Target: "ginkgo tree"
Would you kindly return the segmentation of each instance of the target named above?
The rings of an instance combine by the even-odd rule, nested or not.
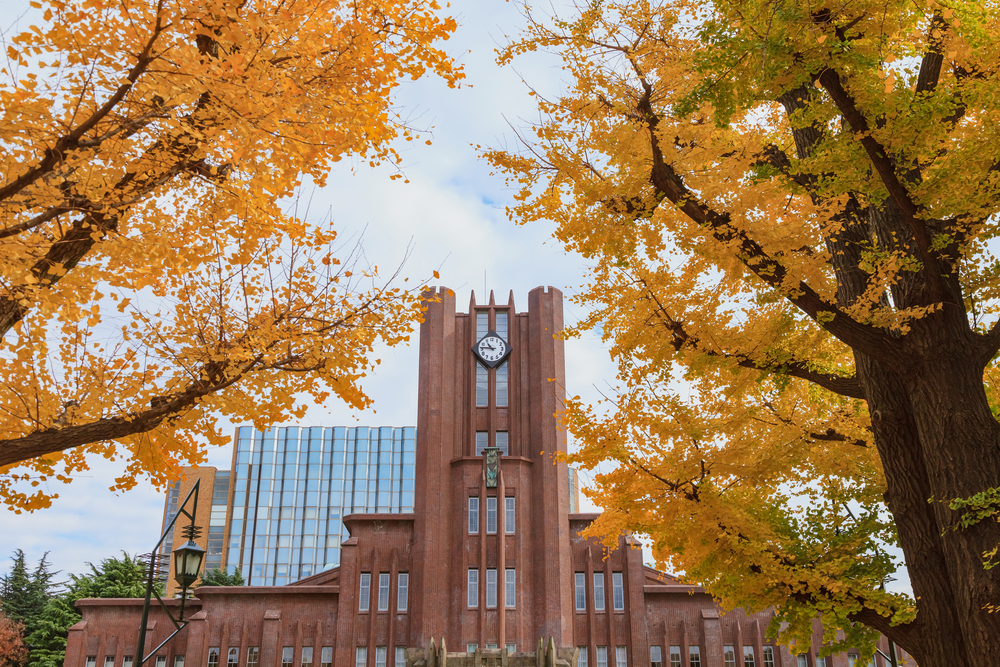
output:
[[[591,496],[606,509],[592,530],[610,535],[626,529],[651,535],[655,558],[703,584],[726,605],[778,610],[771,632],[800,652],[808,646],[812,619],[822,618],[829,653],[860,644],[868,654],[879,630],[927,667],[994,665],[1000,652],[1000,524],[1000,430],[995,411],[1000,264],[995,257],[1000,197],[1000,7],[993,1],[923,0],[835,3],[824,0],[736,0],[732,2],[599,0],[579,6],[575,14],[540,19],[527,7],[528,29],[499,56],[507,63],[528,51],[547,51],[560,58],[569,85],[561,96],[539,97],[540,123],[521,133],[519,148],[485,154],[520,192],[509,213],[517,222],[555,221],[557,238],[594,264],[578,300],[593,313],[575,328],[601,331],[619,365],[618,389],[601,406],[571,400],[564,418],[582,446],[572,461],[598,471]],[[883,590],[899,563],[889,554],[901,547],[914,596]]]
[[[357,168],[399,162],[394,142],[418,137],[393,108],[393,91],[402,81],[433,73],[455,86],[463,75],[440,46],[456,28],[434,0],[44,0],[32,3],[38,25],[6,37],[0,89],[0,487],[0,497],[13,509],[36,509],[51,501],[47,480],[69,480],[94,454],[128,461],[117,487],[130,488],[144,474],[159,484],[175,475],[178,466],[203,460],[205,443],[224,443],[217,420],[249,421],[260,427],[301,414],[306,402],[334,396],[356,408],[369,404],[358,382],[375,365],[374,344],[405,341],[420,316],[418,290],[378,275],[353,244],[337,244],[335,230],[289,210],[288,199],[304,181],[322,186],[333,162],[349,157]]]

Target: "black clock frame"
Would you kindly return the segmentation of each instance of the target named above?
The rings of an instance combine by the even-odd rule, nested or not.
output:
[[[504,339],[491,329],[479,339],[478,339],[471,349],[478,362],[489,369],[493,369],[505,362],[512,352],[512,347],[510,343],[504,340],[506,348],[504,355],[495,361],[489,361],[483,358],[480,354],[478,348],[483,339],[494,336],[502,340]]]

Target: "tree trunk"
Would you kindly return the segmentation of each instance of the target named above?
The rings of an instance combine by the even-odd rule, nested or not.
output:
[[[921,667],[953,666],[994,667],[998,660],[995,649],[1000,637],[1000,613],[990,613],[986,605],[1000,603],[1000,571],[983,569],[982,553],[996,546],[1000,539],[996,522],[986,521],[964,530],[953,530],[960,515],[947,506],[951,499],[970,496],[1000,483],[1000,425],[992,415],[983,386],[981,353],[967,324],[939,313],[905,337],[913,350],[903,371],[893,370],[862,355],[857,355],[858,376],[866,390],[876,443],[887,478],[886,503],[895,520],[919,612],[917,620],[904,628],[879,628],[911,654]]]

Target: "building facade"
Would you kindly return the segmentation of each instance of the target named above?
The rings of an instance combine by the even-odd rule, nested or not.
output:
[[[596,667],[854,667],[856,653],[819,657],[823,635],[818,629],[809,653],[794,657],[764,636],[773,613],[722,612],[706,592],[644,565],[639,544],[623,536],[614,551],[580,535],[597,515],[576,512],[573,472],[554,455],[566,451],[566,434],[557,421],[565,387],[561,293],[553,288],[531,290],[526,313],[515,311],[513,296],[504,304],[471,302],[467,313],[456,312],[453,292],[442,288],[434,292],[420,330],[418,417],[409,451],[407,429],[379,431],[377,453],[369,430],[365,448],[355,447],[351,489],[347,487],[348,434],[339,450],[337,429],[295,429],[270,437],[240,430],[229,487],[224,532],[229,541],[218,562],[249,569],[251,586],[198,588],[191,624],[150,658],[160,667],[322,667],[415,667],[436,665],[429,641],[449,646],[448,660],[478,667],[535,654],[541,637],[558,650],[550,664]],[[134,653],[140,606],[133,601],[84,600],[78,603],[84,619],[71,630],[65,667],[130,667],[124,659]],[[147,627],[153,648],[174,629],[165,616],[156,611]],[[335,476],[339,453],[344,453],[344,477]],[[318,546],[321,520],[326,520],[326,544]]]

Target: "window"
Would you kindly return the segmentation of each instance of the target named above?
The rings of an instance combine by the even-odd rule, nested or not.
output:
[[[333,653],[333,647],[328,646],[326,647],[322,647],[321,652],[321,667],[331,667],[332,663]]]
[[[617,611],[624,610],[624,598],[623,575],[620,571],[612,573],[613,593],[613,608]]]
[[[293,663],[293,658],[294,648],[290,646],[282,647],[282,652],[281,663],[282,667],[291,667]]]
[[[405,647],[401,646],[395,646],[395,663],[394,667],[405,667],[406,663],[405,654]]]
[[[86,656],[86,667],[96,667],[96,660],[97,660],[96,656]],[[157,661],[157,667],[161,667],[160,664],[160,659],[158,656]],[[164,664],[167,658],[163,657]]]
[[[596,653],[597,667],[607,667],[607,646],[596,646]]]
[[[496,644],[487,643],[486,645],[486,649],[489,650],[491,649],[496,650],[499,646]]]
[[[808,667],[807,655],[802,654],[797,656],[797,667]]]
[[[490,568],[486,570],[486,608],[495,608],[497,605],[497,570],[494,568]]]
[[[512,643],[508,643],[505,647],[508,653],[512,653],[516,652],[516,644]]]
[[[378,611],[388,611],[389,601],[390,573],[379,573],[379,580],[378,603]]]
[[[227,654],[227,666],[232,667],[238,665],[238,661],[239,647],[229,647]]]
[[[849,653],[847,657],[848,657],[848,667],[855,667],[858,659],[858,654]],[[766,661],[765,657],[765,667],[768,667]]]
[[[469,497],[468,502],[468,532],[471,534],[478,534],[479,530],[479,497]]]
[[[375,661],[376,667],[386,667],[387,653],[387,646],[376,646],[376,656]]]
[[[495,331],[503,340],[508,341],[508,313],[505,311],[497,311],[495,315],[496,321],[496,326]]]
[[[360,578],[359,607],[359,611],[364,612],[369,612],[370,602],[371,573],[361,573]]]
[[[408,573],[398,573],[397,596],[397,612],[406,611],[408,606]]]
[[[818,653],[815,656],[815,667],[826,667],[826,662],[825,657],[821,657]]]
[[[626,654],[626,646],[616,646],[616,667],[627,667]]]
[[[505,608],[511,608],[515,607],[516,601],[516,573],[515,569],[505,569]]]
[[[478,649],[478,644],[474,643],[469,643],[471,644],[467,644],[467,652],[469,653],[473,653],[477,651]]]
[[[156,656],[156,667],[166,667],[167,660],[166,656]],[[87,667],[93,667],[96,663],[96,656],[87,656]]]
[[[476,407],[488,407],[488,369],[478,362],[476,362]]]
[[[681,667],[681,651],[680,646],[671,646],[669,650],[670,650],[670,667]]]
[[[488,496],[486,499],[486,534],[495,534],[497,531],[497,500],[496,496]]]
[[[174,667],[184,667],[185,659],[184,655],[179,655],[174,657]]]
[[[594,584],[594,606],[596,611],[604,611],[605,607],[605,597],[604,574],[596,572],[593,574]]]
[[[662,652],[660,646],[650,646],[650,661],[651,667],[662,667]]]
[[[312,667],[313,663],[313,647],[302,647],[301,652],[301,656],[300,661],[301,667]]]
[[[474,568],[470,568],[468,571],[468,593],[467,606],[471,608],[478,607],[478,599],[479,593],[478,591],[479,585],[478,569]]]
[[[367,663],[367,646],[357,646],[356,649],[356,654],[355,667],[366,667]]]
[[[505,362],[496,368],[495,382],[495,405],[498,407],[508,407],[509,385],[509,371],[508,362]],[[477,397],[478,395],[478,378],[477,380]],[[504,455],[508,454],[505,450]]]
[[[578,649],[578,656],[577,667],[588,667],[588,646],[579,646]]]
[[[585,584],[585,573],[579,572],[574,574],[575,584],[575,607],[577,611],[586,611]]]
[[[484,450],[488,445],[488,432],[482,431],[476,433],[476,447],[475,456],[481,456]]]
[[[123,667],[132,667],[134,659],[134,656],[124,656],[123,659]]]
[[[754,646],[743,646],[743,663],[744,667],[755,667],[755,663]]]
[[[773,647],[769,646],[764,646],[763,649],[763,655],[764,667],[775,667],[774,652]],[[851,667],[853,667],[853,663],[851,663]],[[849,662],[850,660],[850,654],[849,656]]]
[[[209,667],[218,667],[220,659],[220,647],[209,647],[208,658],[207,663]]]
[[[105,659],[104,663],[105,667],[114,667],[114,663],[115,659],[113,655],[110,655],[105,657]]]
[[[724,646],[723,651],[724,663],[725,667],[736,667],[735,650],[735,646]]]
[[[505,534],[513,534],[515,531],[515,497],[505,497]]]
[[[700,652],[700,647],[696,646],[690,646],[689,649],[689,655],[690,667],[701,667]]]
[[[476,339],[477,341],[487,334],[489,330],[488,319],[488,311],[476,311]]]
[[[247,648],[247,656],[246,663],[247,667],[257,667],[259,659],[259,648],[255,646]]]

